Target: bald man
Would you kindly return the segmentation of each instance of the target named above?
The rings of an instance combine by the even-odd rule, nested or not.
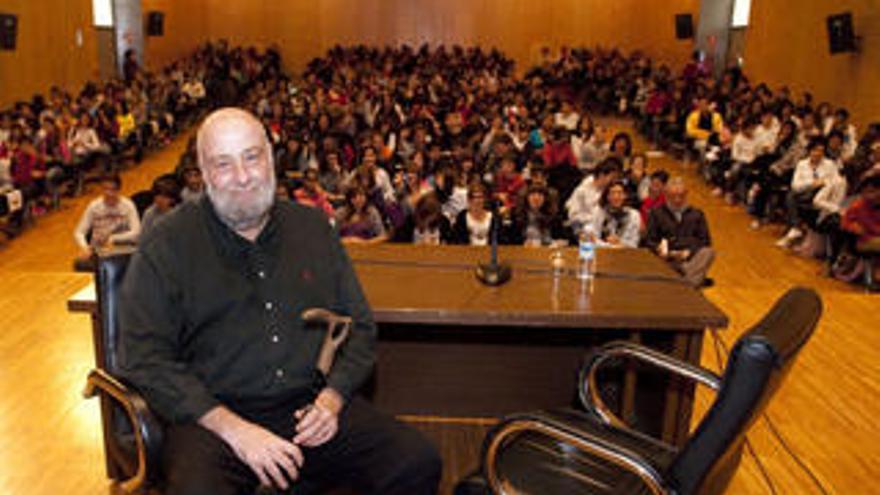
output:
[[[707,277],[709,269],[714,262],[715,252],[711,246],[711,238],[707,221],[702,211],[689,205],[687,201],[687,189],[682,177],[674,177],[668,181],[665,190],[666,204],[650,211],[647,224],[646,245],[678,271],[688,283],[697,288],[712,284]]]
[[[376,332],[371,313],[345,251],[321,211],[274,200],[275,176],[272,149],[260,122],[244,110],[227,108],[209,115],[197,135],[198,163],[205,180],[205,198],[182,205],[144,237],[132,260],[122,288],[120,314],[123,374],[144,394],[153,409],[168,423],[163,455],[168,495],[251,495],[259,485],[308,495],[331,485],[345,484],[365,494],[410,495],[435,494],[441,465],[434,447],[414,430],[377,411],[354,395],[373,370]],[[322,307],[353,317],[354,327],[327,377],[314,368],[324,332],[306,330],[299,315],[309,307]]]

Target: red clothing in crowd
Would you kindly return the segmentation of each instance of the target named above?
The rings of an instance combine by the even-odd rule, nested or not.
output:
[[[880,205],[873,205],[861,197],[853,202],[846,210],[841,221],[841,225],[844,230],[853,232],[858,231],[862,232],[859,238],[860,243],[868,241],[880,237]]]
[[[294,190],[294,200],[299,204],[316,208],[324,211],[328,218],[334,218],[335,214],[333,207],[329,201],[326,193],[322,191],[316,192],[311,192],[304,187]]]
[[[640,209],[641,217],[642,215],[643,225],[647,225],[648,218],[652,209],[665,205],[666,203],[665,195],[662,193],[655,198],[649,196],[644,199]]]
[[[496,178],[495,193],[504,196],[504,206],[510,208],[514,206],[519,191],[526,186],[526,182],[519,173],[514,173],[509,175],[498,174]]]
[[[44,170],[45,166],[35,153],[30,152],[23,150],[18,150],[14,156],[12,171],[13,182],[18,187],[23,187],[31,185],[34,182],[33,171]]]
[[[576,166],[577,162],[569,142],[565,141],[557,141],[543,146],[542,155],[545,167],[549,168],[568,165],[573,167]]]

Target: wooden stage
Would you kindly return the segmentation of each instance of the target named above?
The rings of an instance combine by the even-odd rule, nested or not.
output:
[[[880,412],[880,326],[879,297],[866,294],[859,288],[821,277],[821,265],[772,247],[778,230],[748,231],[749,218],[739,207],[729,207],[710,195],[689,166],[667,159],[653,159],[649,166],[683,173],[692,187],[691,200],[706,211],[719,257],[711,273],[717,284],[704,292],[708,300],[723,310],[731,322],[721,337],[729,344],[765,311],[791,285],[810,285],[821,292],[826,310],[820,327],[767,412],[788,443],[833,494],[871,494],[874,480],[880,473],[880,422],[875,421]],[[89,283],[89,276],[69,270],[76,251],[71,232],[88,198],[68,201],[64,209],[38,219],[38,226],[0,248],[0,434],[4,440],[0,449],[0,493],[14,495],[90,495],[106,493],[97,401],[84,401],[80,395],[87,371],[94,365],[88,316],[68,314],[66,301]],[[474,465],[485,425],[475,422],[449,424],[423,420],[417,425],[437,442],[445,461],[444,486]],[[819,492],[778,443],[764,421],[758,421],[749,436],[780,494],[813,494]],[[185,143],[186,135],[166,150],[147,159],[140,167],[124,174],[124,191],[128,194],[147,187],[154,176],[172,169]],[[745,456],[729,492],[733,494],[761,495],[770,493],[752,458]],[[712,369],[719,369],[710,336],[704,340],[701,362]],[[697,416],[706,407],[711,395],[698,389],[694,406]],[[636,150],[644,146],[637,140]]]

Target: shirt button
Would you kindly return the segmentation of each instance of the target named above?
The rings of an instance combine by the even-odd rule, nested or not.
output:
[[[261,279],[265,279],[266,277],[265,272],[261,270],[261,271],[258,272],[258,277]]]
[[[273,309],[273,305],[272,302],[266,302],[265,304],[265,308],[267,311],[271,311]]]
[[[280,379],[283,378],[284,374],[284,371],[281,369],[277,369],[275,373],[276,377]]]
[[[280,340],[278,335],[272,335],[271,340],[274,343],[278,343],[279,341]]]

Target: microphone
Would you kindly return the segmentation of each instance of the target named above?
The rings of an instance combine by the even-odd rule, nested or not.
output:
[[[505,263],[499,263],[498,258],[498,233],[501,221],[497,206],[497,200],[490,200],[490,210],[492,214],[492,219],[490,223],[490,261],[487,263],[478,263],[475,271],[475,275],[478,280],[485,285],[492,286],[501,286],[510,280],[512,276],[512,270],[510,265]]]

